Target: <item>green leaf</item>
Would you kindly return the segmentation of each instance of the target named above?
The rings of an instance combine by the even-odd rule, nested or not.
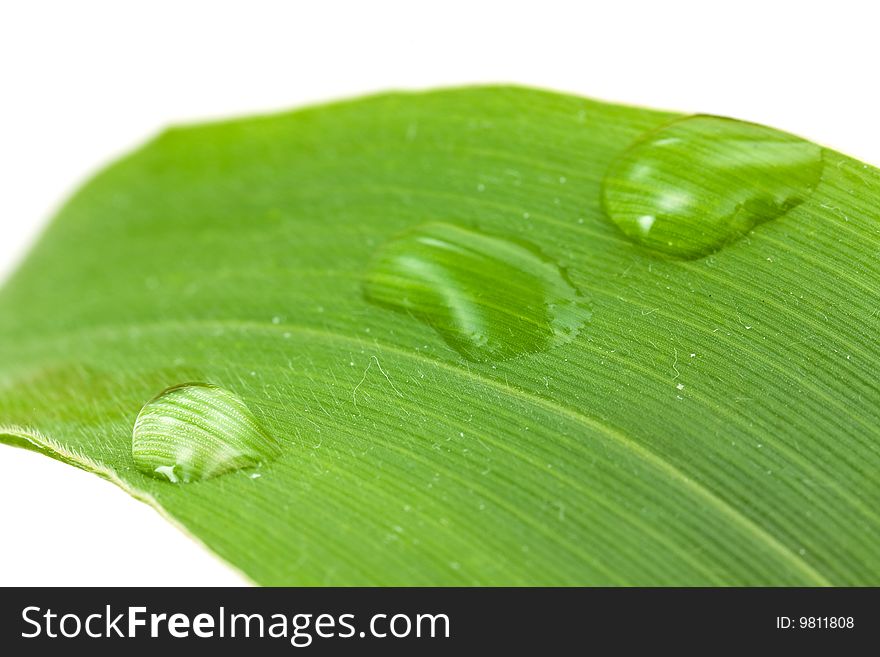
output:
[[[0,439],[94,471],[154,506],[258,583],[315,585],[594,584],[689,585],[880,585],[880,347],[877,340],[880,275],[880,172],[851,159],[763,128],[724,129],[716,140],[678,134],[696,148],[660,148],[673,115],[527,89],[486,87],[413,94],[388,94],[267,117],[172,129],[95,177],[65,205],[28,258],[0,292]],[[281,454],[211,478],[175,484],[138,470],[132,455],[132,429],[142,406],[167,388],[195,380],[228,390],[226,414],[246,408]],[[653,237],[644,237],[643,209],[666,204]],[[661,169],[640,189],[634,157]],[[679,182],[690,196],[673,208],[662,195]],[[235,435],[257,435],[247,412]],[[768,163],[777,157],[799,160],[786,169]],[[741,152],[711,157],[736,141]],[[700,217],[716,222],[699,234]]]

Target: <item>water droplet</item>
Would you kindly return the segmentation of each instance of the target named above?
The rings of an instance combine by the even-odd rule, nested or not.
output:
[[[257,465],[277,456],[281,451],[279,443],[261,428],[255,416],[240,398],[225,389],[207,383],[187,383],[168,388],[148,402],[141,410],[135,422],[132,438],[132,456],[138,469],[155,477],[165,479],[173,483],[203,480],[228,472]]]
[[[758,225],[784,214],[807,199],[818,184],[823,166],[821,148],[797,137],[768,127],[714,116],[694,116],[675,121],[641,138],[611,164],[602,185],[602,201],[606,214],[632,241],[670,257],[689,259],[702,257],[741,237]]]
[[[377,252],[365,281],[364,294],[370,302],[413,316],[433,327],[449,345],[471,361],[500,360],[545,350],[572,340],[591,313],[587,304],[559,266],[547,258],[534,245],[514,241],[445,223],[430,223],[418,227],[389,241]]]

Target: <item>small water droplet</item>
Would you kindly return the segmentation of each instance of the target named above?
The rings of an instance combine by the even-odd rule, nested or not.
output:
[[[372,303],[414,316],[434,328],[448,344],[468,359],[478,361],[501,360],[544,350],[571,341],[591,314],[588,305],[571,283],[563,269],[548,259],[535,246],[444,223],[432,223],[420,226],[386,243],[376,254],[364,284],[364,296]]]
[[[144,405],[135,422],[132,437],[132,455],[136,467],[149,475],[176,483],[203,480],[228,472],[260,464],[277,456],[281,450],[279,443],[261,428],[255,416],[240,398],[225,389],[207,383],[187,383],[168,388]]]
[[[821,147],[797,137],[765,126],[715,116],[694,116],[674,121],[642,137],[611,164],[602,185],[602,201],[606,214],[633,241],[664,255],[686,259],[703,257],[740,238],[760,224],[781,216],[808,198],[818,184],[823,166]]]

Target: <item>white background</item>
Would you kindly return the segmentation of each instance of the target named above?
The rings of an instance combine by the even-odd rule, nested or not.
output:
[[[215,1],[77,2],[6,2],[0,10],[0,276],[8,275],[63,197],[94,170],[170,123],[286,108],[370,91],[482,82],[515,82],[652,107],[717,113],[774,125],[880,165],[878,15],[871,2],[690,2],[676,1],[532,2],[311,2]],[[229,585],[246,581],[148,508],[97,477],[24,450],[0,447],[0,585]]]

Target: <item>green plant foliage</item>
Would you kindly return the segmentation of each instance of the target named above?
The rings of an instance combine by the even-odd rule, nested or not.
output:
[[[527,89],[486,87],[413,94],[387,94],[274,116],[173,128],[99,174],[71,198],[0,294],[0,440],[45,453],[106,477],[157,508],[258,584],[327,585],[880,585],[880,347],[877,340],[880,275],[880,172],[847,157],[754,126],[755,147],[689,160],[688,149],[648,146],[652,175],[618,195],[602,191],[602,179],[631,181],[640,174],[628,159],[676,115]],[[218,386],[247,411],[242,420],[279,444],[281,454],[253,467],[179,484],[140,472],[132,455],[132,429],[142,406],[170,386],[196,381]],[[642,236],[640,184],[648,208],[696,162],[707,174],[682,184],[695,201],[659,214],[657,239]],[[707,238],[676,232],[680,224],[699,231],[700,208],[723,207],[738,224],[730,230],[713,214]],[[803,163],[780,169],[760,162],[763,142],[770,159],[793,152]],[[709,202],[729,192],[731,204]],[[740,193],[758,179],[758,193]]]

